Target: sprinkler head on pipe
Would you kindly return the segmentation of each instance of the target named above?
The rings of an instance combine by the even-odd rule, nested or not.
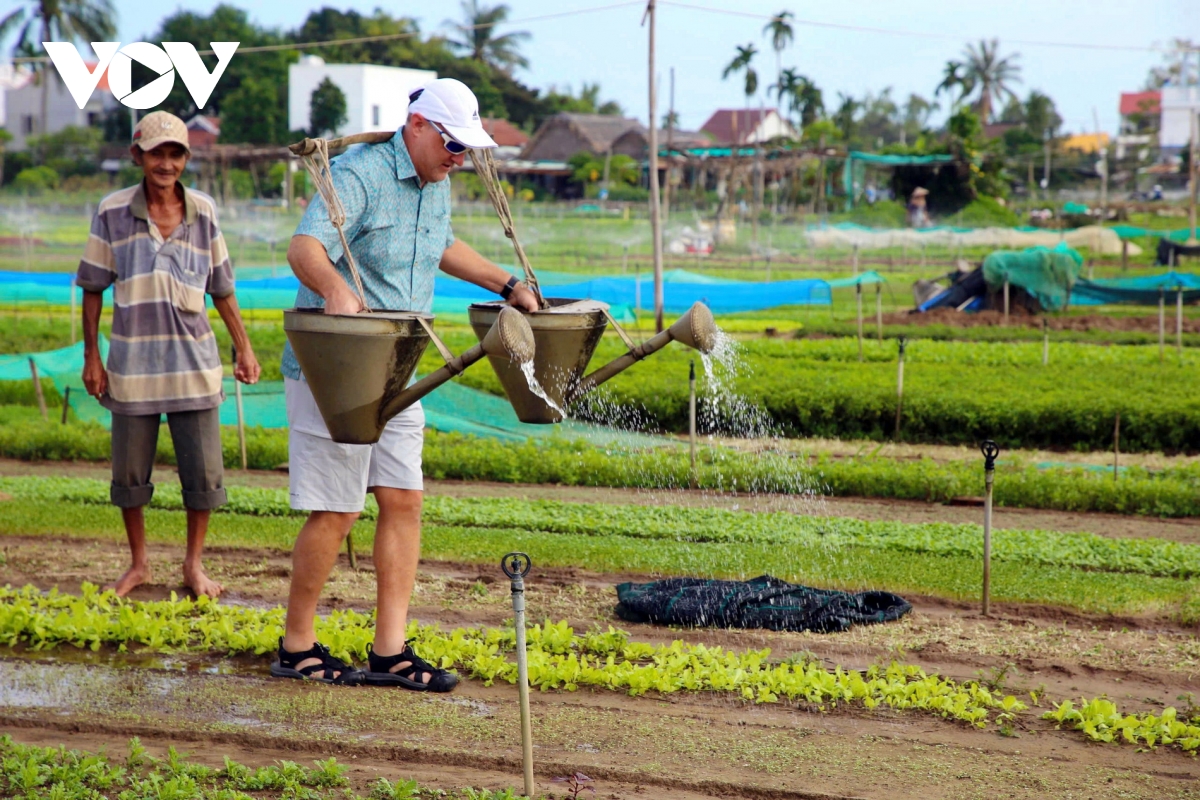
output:
[[[483,339],[481,344],[485,353],[490,356],[503,356],[514,362],[523,364],[534,361],[535,345],[533,333],[528,322],[520,312],[509,306],[505,306],[499,313],[495,322]]]
[[[984,441],[981,446],[981,451],[985,458],[985,471],[993,471],[995,466],[995,462],[1000,452],[998,445],[994,441],[989,439]]]

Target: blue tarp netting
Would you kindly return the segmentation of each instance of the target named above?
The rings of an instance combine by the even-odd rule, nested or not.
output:
[[[1098,305],[1124,303],[1144,305],[1157,305],[1162,294],[1166,300],[1174,301],[1177,293],[1182,291],[1184,303],[1200,302],[1200,275],[1169,271],[1158,275],[1108,280],[1080,280],[1072,290],[1071,301],[1072,305]]]
[[[810,279],[770,282],[731,281],[681,270],[671,270],[664,274],[664,306],[667,313],[683,313],[696,301],[705,302],[716,314],[759,310],[786,305],[831,305],[830,287],[849,283]],[[617,320],[632,320],[630,309],[651,307],[653,300],[653,278],[647,274],[586,278],[570,273],[556,273],[553,280],[538,276],[545,292],[551,296],[598,300],[610,304]],[[8,273],[0,273],[0,304],[35,304],[66,305],[70,303],[71,273]],[[270,268],[254,268],[268,273],[253,273],[256,277],[247,279],[245,270],[239,270],[236,298],[243,309],[284,309],[294,307],[299,281],[288,271],[280,267],[275,278],[269,275]],[[433,313],[464,313],[471,303],[495,300],[495,294],[479,287],[448,276],[438,275],[435,280]],[[860,280],[870,282],[864,273]],[[76,290],[77,302],[82,295]]]

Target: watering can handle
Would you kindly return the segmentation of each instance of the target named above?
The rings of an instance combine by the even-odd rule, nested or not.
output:
[[[613,328],[617,333],[629,350],[634,350],[637,346],[630,337],[617,322],[610,312],[608,308],[603,308],[604,315]]]
[[[432,326],[425,318],[418,317],[417,321],[430,338],[446,363],[450,363],[456,359],[456,357],[435,333]]]

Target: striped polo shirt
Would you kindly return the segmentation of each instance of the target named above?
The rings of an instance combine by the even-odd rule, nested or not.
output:
[[[143,415],[210,409],[223,402],[222,367],[215,338],[207,316],[204,294],[226,297],[234,292],[234,277],[225,242],[218,226],[215,203],[207,194],[184,188],[185,213],[183,222],[165,239],[149,218],[144,187],[141,183],[106,196],[98,207],[77,273],[77,284],[86,291],[101,292],[113,285],[113,319],[108,362],[108,393],[100,402],[114,414]]]

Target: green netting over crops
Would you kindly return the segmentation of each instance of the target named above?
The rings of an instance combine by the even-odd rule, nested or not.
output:
[[[510,405],[504,398],[448,382],[423,400],[428,427],[445,432],[457,432],[492,438],[520,441],[550,437],[587,440],[597,444],[621,443],[630,446],[653,446],[673,443],[671,439],[630,433],[607,427],[572,421],[554,425],[532,425],[520,423]],[[111,414],[85,391],[82,384],[83,344],[51,351],[0,356],[0,380],[30,380],[29,362],[31,357],[38,366],[40,377],[51,379],[79,419],[111,427]],[[250,427],[287,428],[286,408],[283,382],[264,382],[241,386],[245,424]],[[232,377],[223,381],[226,398],[220,409],[221,425],[237,425],[236,388]],[[108,340],[101,335],[100,347],[103,357],[107,358]]]
[[[1058,310],[1066,304],[1072,288],[1080,276],[1083,260],[1078,252],[1063,243],[1052,249],[1039,246],[1017,252],[1007,251],[997,251],[987,256],[983,263],[984,279],[991,288],[1001,287],[1007,281],[1010,285],[1020,287],[1033,296],[1048,310]]]

